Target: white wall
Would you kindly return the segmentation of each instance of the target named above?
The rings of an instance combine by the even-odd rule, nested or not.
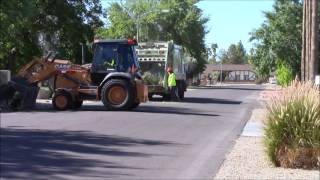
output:
[[[255,79],[255,74],[251,71],[233,71],[228,74],[228,80],[233,81],[254,81]]]

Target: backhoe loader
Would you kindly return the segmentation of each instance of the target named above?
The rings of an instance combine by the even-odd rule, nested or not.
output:
[[[140,75],[138,62],[135,49],[137,42],[130,39],[128,40],[95,40],[93,47],[94,53],[92,64],[84,66],[73,64],[69,62],[62,65],[54,61],[57,59],[50,54],[46,57],[42,59],[35,59],[20,69],[16,76],[7,84],[0,88],[0,101],[6,102],[8,106],[14,109],[30,109],[34,107],[39,89],[37,85],[39,82],[54,78],[53,85],[54,93],[52,99],[52,104],[55,109],[60,110],[75,109],[80,108],[84,100],[101,100],[108,110],[129,110],[137,107],[140,103],[148,101],[148,89]]]

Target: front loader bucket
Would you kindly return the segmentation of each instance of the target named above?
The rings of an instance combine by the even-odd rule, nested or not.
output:
[[[15,77],[17,78],[14,78],[5,85],[0,86],[0,105],[1,107],[1,104],[4,109],[17,110],[29,110],[34,108],[36,104],[36,99],[39,91],[39,87],[35,85],[32,85],[28,84],[27,80],[23,78]]]
[[[13,86],[12,86],[8,83],[6,84],[2,84],[0,87],[0,108],[3,109],[8,109],[9,107],[8,105],[10,100],[14,95],[15,90]]]

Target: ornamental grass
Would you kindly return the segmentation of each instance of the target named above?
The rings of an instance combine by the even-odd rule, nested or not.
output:
[[[268,112],[265,130],[265,135],[264,139],[268,156],[273,163],[277,166],[293,168],[316,169],[320,167],[319,163],[320,161],[320,98],[319,89],[310,82],[303,82],[293,81],[289,87],[283,89],[278,95],[273,96],[267,106]]]

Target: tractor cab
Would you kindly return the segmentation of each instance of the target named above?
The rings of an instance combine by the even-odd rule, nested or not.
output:
[[[94,43],[94,53],[92,65],[91,70],[91,77],[93,85],[99,85],[108,74],[112,72],[121,72],[128,73],[135,72],[139,66],[136,54],[135,47],[137,44],[136,40],[96,40]]]

